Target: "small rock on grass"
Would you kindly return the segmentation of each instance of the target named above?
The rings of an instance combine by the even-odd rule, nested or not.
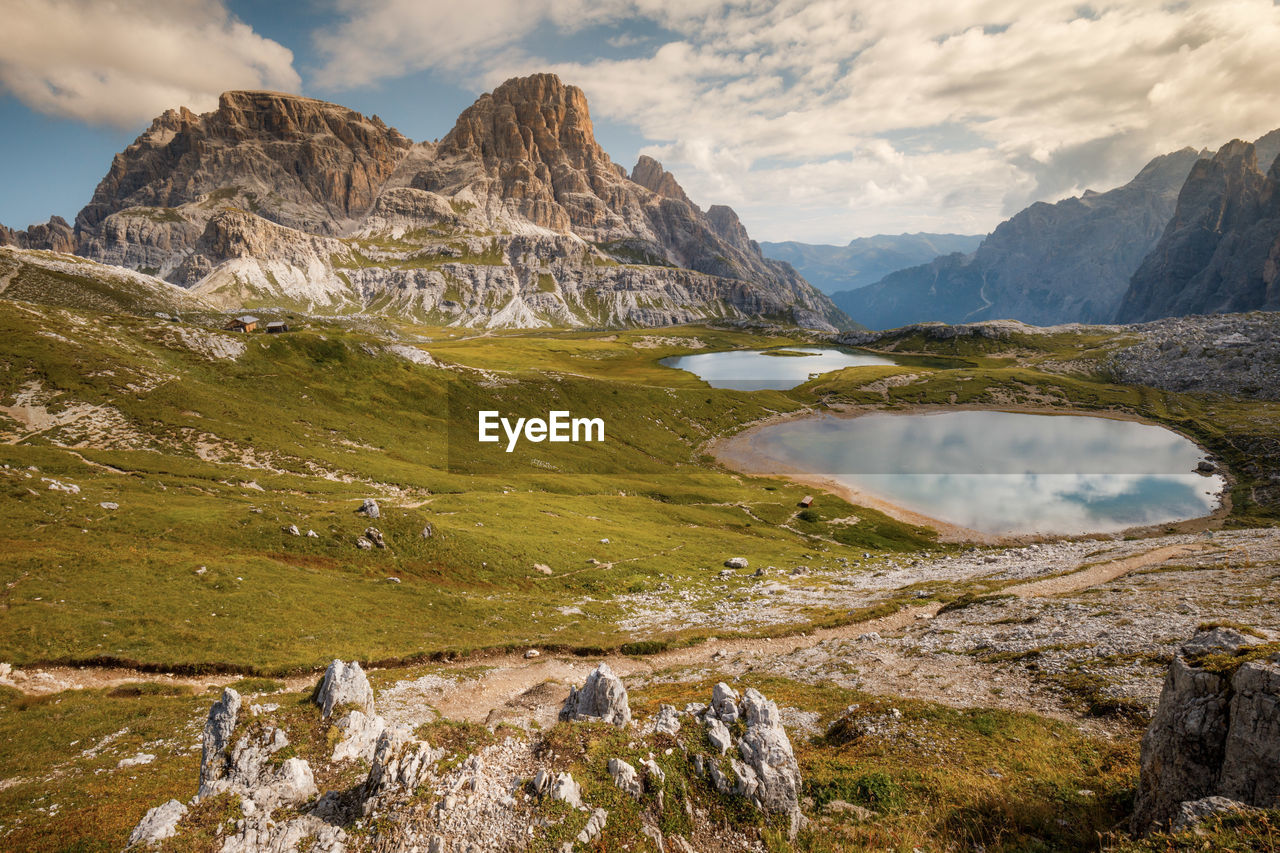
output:
[[[608,771],[612,777],[616,787],[638,799],[642,793],[642,785],[635,769],[630,763],[618,758],[611,758],[608,764]]]
[[[551,784],[550,795],[553,800],[564,802],[575,809],[583,806],[580,786],[568,772],[560,772]]]
[[[577,837],[577,842],[584,845],[589,844],[602,832],[607,823],[608,813],[604,808],[595,809],[584,828]]]
[[[877,816],[876,812],[861,806],[839,799],[828,802],[824,807],[824,811],[829,814],[847,816],[859,821],[869,820]]]
[[[148,846],[176,835],[178,823],[187,811],[187,807],[175,798],[161,805],[150,809],[129,836],[128,843],[130,847],[140,844]]]

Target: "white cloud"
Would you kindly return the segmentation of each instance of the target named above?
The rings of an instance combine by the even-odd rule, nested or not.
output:
[[[0,86],[34,109],[50,114],[126,127],[147,121],[170,107],[185,106],[199,111],[214,108],[219,92],[240,88],[298,91],[302,82],[292,66],[292,51],[255,33],[249,26],[232,16],[219,0],[117,0],[107,3],[90,0],[0,0]]]
[[[1118,185],[1132,177],[1150,157],[1188,145],[1214,147],[1233,137],[1254,138],[1280,124],[1274,108],[1274,81],[1280,78],[1280,8],[1270,0],[1207,0],[1173,4],[1160,0],[1098,0],[1088,7],[1075,0],[745,0],[738,2],[655,0],[491,0],[466,6],[398,0],[339,0],[346,22],[317,41],[329,61],[320,78],[329,85],[356,85],[422,68],[447,69],[461,79],[487,88],[514,74],[551,70],[587,90],[594,116],[634,126],[697,201],[734,203],[757,238],[843,241],[857,234],[918,229],[984,231],[1027,203]],[[547,34],[577,32],[596,24],[624,32],[637,21],[668,34],[640,58],[614,58],[605,39],[594,57],[551,63]]]

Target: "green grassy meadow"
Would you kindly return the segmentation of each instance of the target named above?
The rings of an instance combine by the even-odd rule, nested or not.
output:
[[[693,375],[659,365],[666,356],[701,350],[797,346],[808,338],[689,327],[670,330],[496,332],[400,326],[377,320],[309,320],[288,334],[239,336],[246,349],[236,360],[212,358],[183,343],[167,321],[0,299],[0,333],[5,341],[0,399],[37,401],[45,421],[25,426],[0,418],[0,486],[7,497],[0,568],[3,590],[0,641],[13,664],[114,662],[182,671],[221,670],[274,674],[314,668],[335,657],[390,662],[533,644],[564,649],[613,649],[634,641],[696,641],[700,628],[634,637],[616,628],[618,595],[673,590],[709,600],[723,594],[716,574],[727,556],[746,556],[753,566],[802,564],[813,555],[942,551],[933,534],[825,495],[812,512],[797,512],[804,489],[777,478],[745,477],[719,467],[703,450],[706,442],[768,416],[828,405],[1021,404],[1136,414],[1175,427],[1221,455],[1236,474],[1231,524],[1272,523],[1278,510],[1253,499],[1253,487],[1268,470],[1252,451],[1280,420],[1277,404],[1209,399],[1116,385],[1089,373],[1045,375],[1034,360],[1090,358],[1107,342],[1097,336],[1034,336],[1006,343],[1015,353],[897,341],[902,366],[849,368],[785,392],[713,390]],[[520,443],[512,453],[474,443],[470,414],[481,407],[529,415],[560,408],[606,418],[610,439],[600,444]],[[429,351],[439,366],[417,365],[388,350],[392,342]],[[354,543],[371,524],[383,532],[388,547],[361,552]],[[354,512],[365,496],[379,499],[383,517],[374,522]],[[870,382],[900,373],[913,374],[910,383],[869,391]],[[826,624],[842,614],[815,611],[808,620]],[[53,480],[79,487],[75,494],[50,488]]]
[[[1274,525],[1280,512],[1263,488],[1280,466],[1280,405],[1118,386],[1096,365],[1125,339],[1091,333],[938,341],[911,334],[881,342],[900,364],[844,369],[785,392],[719,390],[659,362],[667,356],[722,349],[815,344],[811,335],[705,328],[594,331],[485,331],[428,327],[374,318],[294,318],[291,334],[232,336],[245,350],[230,360],[191,342],[219,318],[193,315],[180,325],[146,315],[160,303],[107,287],[83,299],[75,276],[31,277],[0,301],[0,650],[12,665],[120,663],[155,670],[273,676],[313,671],[335,657],[382,665],[374,684],[427,671],[430,659],[535,645],[562,653],[644,652],[701,640],[712,631],[699,624],[633,632],[619,627],[623,596],[678,597],[710,606],[751,586],[746,573],[718,577],[727,556],[780,567],[857,558],[863,572],[894,556],[950,552],[933,533],[827,495],[802,514],[800,485],[727,471],[706,454],[706,443],[767,417],[826,406],[900,408],[923,405],[1042,407],[1138,416],[1176,428],[1222,457],[1234,476],[1230,525]],[[948,845],[992,850],[1201,849],[1192,844],[1155,848],[1116,837],[1136,782],[1136,739],[1105,740],[1033,715],[939,706],[775,679],[751,681],[780,704],[817,713],[823,731],[855,703],[868,715],[899,708],[903,736],[886,741],[830,735],[795,741],[815,822],[790,848],[783,832],[692,778],[683,751],[659,758],[675,785],[716,819],[755,825],[775,850],[948,849]],[[213,696],[161,684],[32,696],[0,687],[0,836],[13,850],[114,851],[150,805],[194,792],[198,732]],[[511,454],[478,445],[451,418],[480,408],[535,415],[557,407],[607,419],[610,440],[601,445],[522,444]],[[593,726],[558,726],[547,734],[592,799],[611,808],[606,844],[636,837],[640,807],[614,790],[603,767],[610,756],[639,757],[624,735]],[[800,631],[890,612],[919,590],[861,612],[812,606],[770,632]],[[707,697],[710,680],[644,686],[632,695],[638,714]],[[1228,821],[1217,837],[1231,850],[1275,835],[1265,816]],[[327,737],[303,695],[281,694],[297,724],[299,749]],[[881,817],[866,823],[821,811],[836,798],[872,809]],[[945,603],[993,590],[931,583],[924,594]],[[359,550],[355,543],[369,525],[380,529],[387,547]],[[412,345],[430,353],[435,365],[413,363],[391,348]],[[118,771],[116,762],[145,750],[157,756],[150,765]],[[489,737],[461,726],[431,733],[446,740]],[[377,521],[354,512],[366,496],[380,501]],[[216,802],[201,813],[211,826],[225,818]],[[248,692],[278,688],[260,679],[242,685]]]

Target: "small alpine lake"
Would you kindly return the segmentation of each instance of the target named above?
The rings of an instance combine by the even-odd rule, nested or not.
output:
[[[725,442],[717,451],[722,461],[743,471],[817,477],[839,487],[948,524],[996,535],[1104,533],[1207,516],[1217,509],[1225,483],[1220,476],[1197,473],[1197,465],[1207,460],[1202,450],[1187,438],[1157,425],[1102,417],[978,410],[903,413],[877,413],[845,418],[831,413],[762,425]]]
[[[778,349],[722,351],[670,357],[660,360],[662,365],[691,372],[715,388],[739,390],[786,390],[800,385],[814,376],[850,367],[874,365],[893,365],[898,363],[886,357],[826,347],[787,347]]]

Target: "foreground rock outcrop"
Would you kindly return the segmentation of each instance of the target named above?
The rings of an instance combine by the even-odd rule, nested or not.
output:
[[[282,703],[246,704],[236,691],[228,688],[208,713],[198,794],[188,802],[172,799],[149,810],[130,835],[130,847],[151,847],[175,838],[180,846],[209,831],[209,814],[219,815],[210,842],[220,853],[384,851],[455,853],[526,850],[535,838],[551,842],[549,850],[614,849],[634,826],[659,850],[723,849],[764,851],[760,830],[786,819],[793,836],[804,821],[799,808],[800,772],[776,705],[751,687],[740,694],[727,684],[716,685],[709,705],[693,704],[680,711],[667,704],[642,725],[632,724],[625,684],[603,663],[571,694],[558,735],[531,730],[523,736],[492,737],[487,744],[461,753],[429,743],[422,730],[377,716],[372,703],[326,725],[323,715],[327,699],[342,708],[344,696],[362,695],[367,682],[356,664],[334,660],[310,702],[282,710]],[[723,810],[725,797],[743,799],[760,812],[760,821],[730,826],[707,810]],[[370,720],[381,727],[371,751],[353,749],[326,759],[327,743],[349,744]],[[702,728],[713,725],[723,731],[724,749],[707,750]],[[623,731],[620,738],[603,729],[573,728],[592,721],[612,723]],[[601,808],[601,783],[626,795]],[[602,754],[586,746],[593,743],[613,746]],[[586,787],[573,777],[592,779]]]
[[[1244,806],[1274,807],[1280,800],[1280,651],[1262,659],[1237,661],[1261,641],[1230,628],[1202,630],[1181,648],[1171,664],[1155,716],[1142,741],[1141,776],[1132,827],[1137,834],[1188,822],[1190,815]],[[1210,798],[1220,798],[1207,804],[1195,804]]]
[[[719,791],[744,797],[763,812],[788,816],[790,836],[794,837],[805,821],[798,804],[801,781],[798,763],[788,736],[781,723],[778,707],[753,688],[748,688],[739,700],[737,692],[727,684],[720,683],[715,686],[710,706],[689,708],[691,712],[701,717],[714,754],[695,759]],[[745,730],[737,743],[738,758],[729,757],[728,763],[736,782],[723,772],[719,758],[733,749],[734,741],[729,725],[740,719],[746,722]]]

